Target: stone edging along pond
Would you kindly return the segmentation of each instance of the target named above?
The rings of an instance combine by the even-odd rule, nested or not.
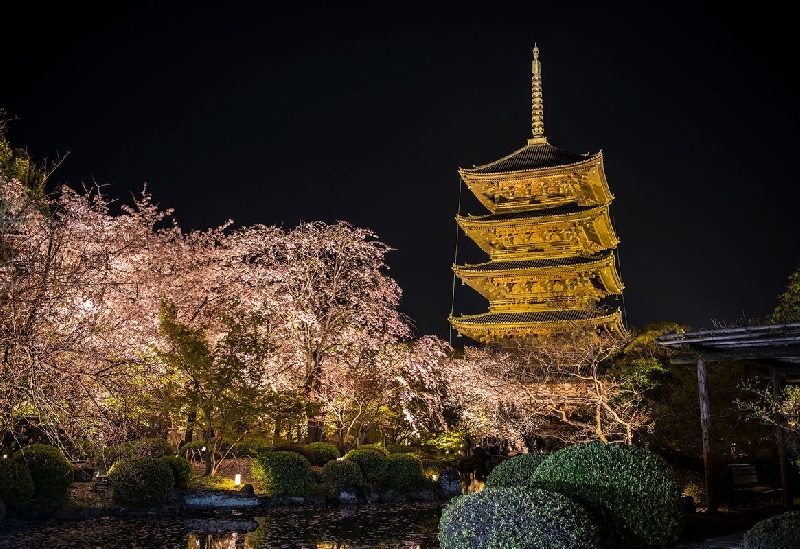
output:
[[[63,509],[57,512],[53,518],[57,520],[76,520],[106,516],[163,516],[213,512],[231,512],[237,510],[264,510],[274,508],[301,508],[327,506],[371,504],[381,503],[390,504],[400,504],[410,502],[426,502],[445,501],[461,493],[446,492],[440,487],[436,490],[426,490],[405,494],[398,494],[390,491],[366,495],[347,492],[343,492],[337,497],[312,496],[308,497],[296,496],[257,496],[246,491],[222,490],[174,490],[166,503],[157,507],[135,509],[116,504],[102,507],[90,507],[79,509]]]

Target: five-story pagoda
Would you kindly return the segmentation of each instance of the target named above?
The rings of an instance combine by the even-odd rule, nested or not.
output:
[[[574,154],[550,145],[544,134],[541,70],[538,48],[534,47],[532,73],[532,136],[524,147],[503,158],[485,165],[459,171],[462,180],[490,214],[457,216],[458,225],[489,257],[488,262],[453,266],[455,274],[489,301],[489,311],[481,314],[450,317],[450,321],[459,333],[482,343],[500,343],[511,338],[552,333],[577,325],[588,325],[618,332],[622,330],[621,311],[600,307],[601,299],[622,293],[623,285],[617,272],[614,252],[618,242],[610,220],[609,207],[613,197],[606,181],[601,153]]]

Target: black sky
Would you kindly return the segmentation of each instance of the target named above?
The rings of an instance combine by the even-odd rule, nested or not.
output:
[[[94,180],[123,201],[146,185],[162,207],[173,207],[184,228],[205,228],[225,222],[294,225],[300,221],[343,220],[375,230],[382,240],[397,249],[389,255],[390,273],[404,289],[403,310],[414,319],[419,334],[432,333],[447,338],[459,188],[458,168],[489,163],[523,146],[530,133],[530,64],[534,41],[542,52],[546,136],[552,144],[576,152],[603,150],[607,177],[615,199],[612,210],[618,236],[626,318],[630,327],[658,321],[677,321],[696,329],[766,315],[800,261],[798,105],[794,81],[798,67],[797,19],[774,3],[749,3],[745,11],[681,1],[607,6],[599,2],[485,3],[485,7],[323,3],[284,3],[268,8],[228,2],[206,7],[191,5],[112,4],[104,11],[21,1],[0,16],[0,106],[15,118],[8,135],[38,158],[71,151],[52,181],[76,186]],[[483,305],[471,290],[457,286],[455,313],[481,312]],[[461,236],[461,261],[479,261]],[[462,212],[483,213],[476,201],[464,196]]]

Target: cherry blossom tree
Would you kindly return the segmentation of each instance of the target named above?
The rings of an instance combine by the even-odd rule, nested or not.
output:
[[[586,440],[621,441],[631,445],[635,433],[649,424],[650,418],[641,396],[631,384],[609,373],[610,358],[620,351],[627,336],[589,328],[576,327],[569,330],[535,338],[517,340],[514,347],[494,348],[464,348],[464,358],[452,361],[454,374],[451,390],[462,411],[462,420],[467,429],[478,435],[497,435],[530,446],[536,436],[571,442]]]
[[[119,215],[109,215],[109,204],[97,188],[80,194],[65,187],[50,204],[51,215],[45,215],[17,181],[0,176],[3,217],[0,235],[4,259],[0,275],[0,314],[3,318],[0,340],[3,352],[0,379],[2,398],[2,428],[11,429],[18,418],[34,415],[53,440],[66,440],[90,434],[96,439],[111,438],[123,429],[127,396],[141,391],[147,365],[138,357],[153,336],[155,326],[139,313],[147,296],[140,263],[164,242],[168,242],[179,231],[167,222],[169,215],[153,206],[146,193]]]
[[[409,323],[398,311],[401,292],[396,282],[384,273],[387,268],[384,257],[390,248],[378,240],[372,231],[354,227],[344,221],[329,225],[317,222],[302,224],[287,232],[279,244],[276,259],[282,266],[280,288],[288,300],[288,306],[283,313],[286,324],[291,328],[294,351],[294,377],[301,385],[312,410],[318,409],[315,405],[320,399],[325,379],[333,370],[360,367],[387,346],[410,335]],[[312,412],[308,418],[308,441],[321,440],[324,418]]]

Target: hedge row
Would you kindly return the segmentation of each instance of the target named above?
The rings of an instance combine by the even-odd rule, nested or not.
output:
[[[364,490],[372,493],[388,490],[403,494],[413,492],[425,488],[429,483],[424,474],[421,460],[412,454],[391,454],[379,448],[363,448],[348,452],[342,460],[337,460],[329,447],[319,445],[312,448],[318,453],[313,463],[325,462],[321,471],[323,480],[333,495],[346,491]],[[309,495],[314,485],[311,469],[312,460],[304,459],[305,452],[298,452],[296,448],[282,450],[272,450],[262,453],[253,461],[252,468],[253,478],[261,483],[267,492],[277,495]]]

